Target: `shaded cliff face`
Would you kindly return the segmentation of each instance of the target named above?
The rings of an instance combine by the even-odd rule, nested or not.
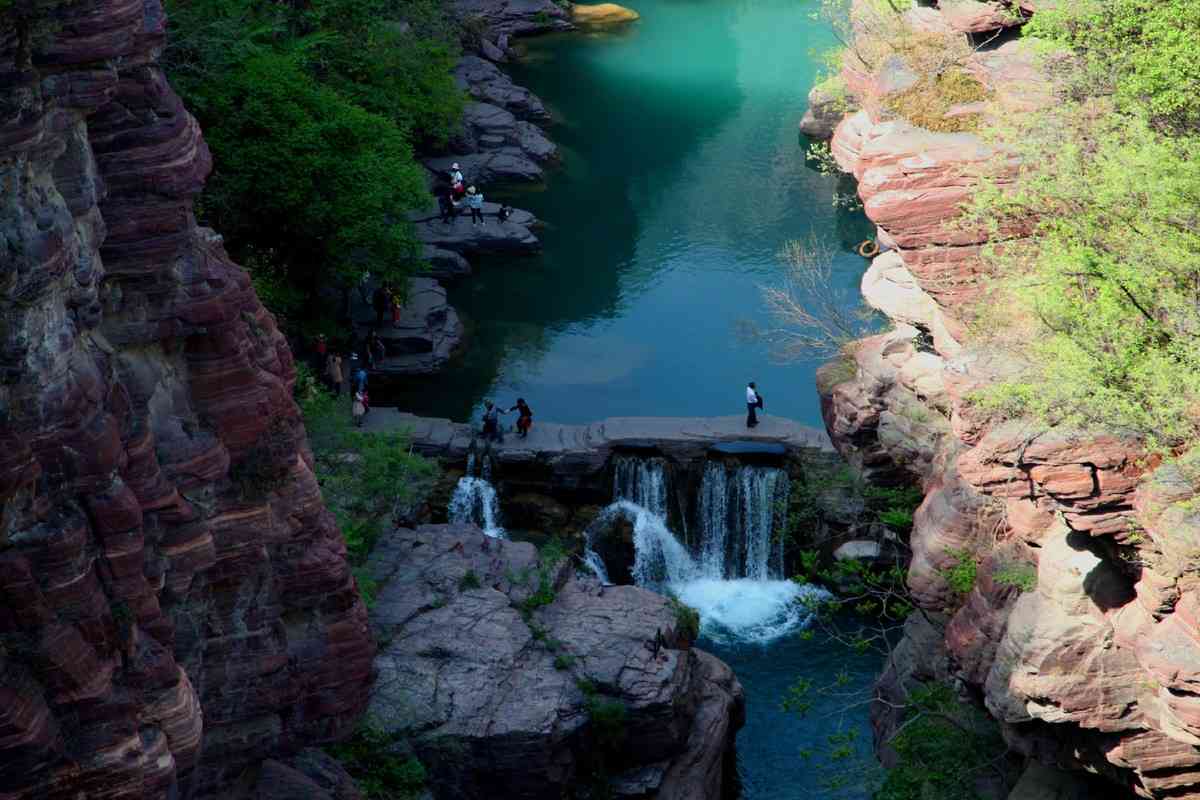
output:
[[[980,416],[967,401],[971,391],[1003,377],[1012,366],[1005,356],[978,348],[964,337],[986,269],[979,252],[985,235],[960,223],[958,206],[974,192],[978,167],[1004,155],[975,134],[930,132],[884,114],[881,107],[894,79],[850,71],[843,75],[863,107],[838,125],[831,148],[840,165],[857,177],[866,212],[880,227],[880,240],[895,248],[876,259],[862,281],[865,298],[897,324],[892,331],[861,341],[854,355],[856,374],[823,397],[827,428],[845,457],[879,479],[917,478],[927,497],[915,515],[908,585],[935,625],[914,625],[878,687],[882,697],[903,702],[905,683],[917,678],[958,678],[978,690],[1015,750],[1045,763],[1096,772],[1144,797],[1200,797],[1200,641],[1196,568],[1200,560],[1200,465],[1155,466],[1135,440],[1102,432],[1050,430],[1030,422],[999,422]],[[1021,41],[974,55],[966,67],[992,89],[1001,114],[1036,108],[1053,96]],[[979,560],[978,579],[966,597],[955,594],[944,574],[966,551]],[[927,29],[973,27],[924,8],[912,12]],[[884,731],[901,721],[881,704],[876,721]]]
[[[214,794],[263,755],[336,735],[353,723],[365,705],[374,649],[338,531],[321,500],[292,392],[293,357],[242,269],[230,262],[214,232],[197,227],[191,207],[211,164],[201,133],[155,64],[166,23],[158,0],[93,0],[43,4],[35,12],[0,14],[0,342],[0,408],[0,797],[188,797]]]

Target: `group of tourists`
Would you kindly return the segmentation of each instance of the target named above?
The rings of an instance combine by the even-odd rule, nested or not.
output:
[[[336,397],[341,397],[344,384],[348,381],[352,402],[352,420],[355,425],[361,427],[370,407],[367,389],[368,369],[383,358],[383,343],[373,329],[363,345],[353,342],[347,359],[340,353],[330,347],[324,334],[318,334],[315,347],[318,363],[322,364],[321,379],[328,390]],[[365,354],[360,358],[360,350]]]
[[[472,225],[485,225],[483,213],[484,197],[481,191],[474,185],[467,185],[458,162],[454,162],[448,174],[449,187],[438,194],[438,199],[440,214],[440,222],[444,224],[453,224],[464,207],[470,212]],[[500,221],[504,222],[512,213],[512,208],[503,204],[497,214]]]
[[[513,406],[507,409],[498,406],[490,399],[484,401],[484,411],[482,419],[482,436],[485,441],[500,443],[504,440],[500,421],[500,416],[518,411],[518,418],[515,426],[518,436],[523,439],[527,437],[533,423],[533,411],[524,398],[518,398]],[[763,396],[758,390],[755,382],[751,381],[747,384],[745,393],[747,410],[746,427],[752,429],[759,425],[757,413],[765,407]]]

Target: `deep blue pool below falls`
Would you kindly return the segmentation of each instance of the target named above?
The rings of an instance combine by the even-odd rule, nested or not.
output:
[[[737,769],[742,800],[869,800],[871,786],[880,773],[871,751],[868,698],[872,682],[881,666],[876,654],[858,654],[818,633],[810,639],[798,634],[765,645],[718,643],[702,637],[697,646],[721,658],[734,669],[746,692],[747,720],[737,739]],[[782,709],[781,704],[798,678],[811,679],[814,689],[807,695],[812,705],[804,715]],[[847,676],[844,685],[829,689],[841,671]]]

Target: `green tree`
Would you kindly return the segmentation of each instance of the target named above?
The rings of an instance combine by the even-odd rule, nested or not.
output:
[[[281,311],[297,312],[294,286],[311,300],[318,286],[351,282],[366,271],[397,281],[419,269],[418,248],[406,215],[430,204],[423,168],[413,158],[413,144],[444,141],[460,118],[463,99],[449,72],[459,53],[456,35],[443,7],[434,0],[308,0],[294,4],[248,0],[166,0],[171,29],[164,61],[169,76],[201,123],[214,156],[214,172],[197,210],[225,235],[232,254],[248,265]]]

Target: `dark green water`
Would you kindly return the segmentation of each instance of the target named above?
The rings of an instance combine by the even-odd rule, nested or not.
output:
[[[858,283],[866,263],[850,249],[873,231],[863,217],[833,208],[836,181],[805,166],[805,142],[796,129],[817,71],[815,54],[833,45],[830,34],[810,17],[818,3],[781,0],[631,0],[643,19],[617,33],[556,35],[527,42],[528,59],[511,70],[516,81],[538,93],[557,117],[550,133],[563,150],[563,167],[550,172],[545,189],[503,195],[545,220],[544,253],[536,258],[485,261],[474,277],[451,290],[451,301],[470,323],[468,354],[435,380],[413,384],[398,403],[405,410],[463,420],[478,415],[482,398],[526,396],[540,420],[578,423],[616,415],[723,415],[744,411],[744,383],[756,379],[771,413],[821,425],[814,375],[819,359],[773,364],[766,347],[737,337],[739,321],[766,323],[759,287],[783,278],[777,254],[784,242],[817,234],[837,250],[832,287],[849,307],[859,305]],[[700,642],[734,667],[748,695],[748,721],[737,742],[742,797],[751,800],[865,799],[870,738],[864,699],[880,662],[822,640],[792,636],[767,644]],[[818,694],[805,718],[779,710],[788,687],[801,675],[823,687],[845,669],[848,681],[833,694]],[[844,743],[829,738],[849,732],[857,732],[845,758],[829,758]],[[484,187],[493,200],[504,190]]]
[[[398,401],[402,409],[463,420],[477,413],[483,397],[527,398],[542,421],[583,422],[616,415],[722,415],[742,412],[745,382],[756,379],[771,412],[819,426],[819,406],[812,379],[818,359],[777,365],[762,343],[748,343],[735,333],[741,320],[766,324],[759,288],[782,277],[777,253],[785,241],[815,233],[838,248],[833,286],[850,306],[859,304],[857,285],[866,263],[849,249],[872,232],[862,216],[833,209],[835,180],[806,167],[798,125],[817,69],[814,53],[834,44],[828,32],[811,18],[816,2],[700,0],[646,0],[635,5],[644,19],[617,32],[550,36],[528,41],[528,58],[511,69],[514,79],[539,94],[557,117],[550,133],[563,149],[563,165],[549,173],[546,188],[514,194],[488,186],[490,196],[505,195],[546,222],[543,255],[514,261],[487,260],[472,278],[451,290],[451,300],[470,323],[471,338],[466,356],[431,382],[415,383]]]

